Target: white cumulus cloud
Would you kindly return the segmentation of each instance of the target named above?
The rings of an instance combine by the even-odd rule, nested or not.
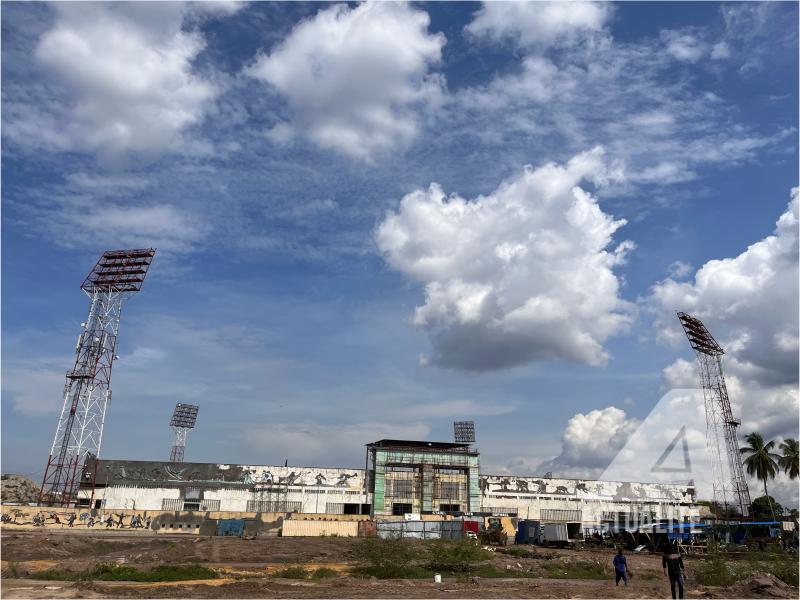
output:
[[[766,436],[797,436],[798,382],[798,192],[796,188],[787,209],[778,219],[774,233],[753,244],[736,257],[708,261],[695,274],[692,281],[677,281],[671,277],[654,286],[650,300],[660,338],[675,344],[687,344],[674,311],[687,312],[701,319],[726,352],[723,361],[728,390],[735,411],[742,419],[741,432],[759,431]],[[663,370],[666,387],[697,387],[698,379],[694,364],[680,357]]]
[[[376,231],[376,242],[390,267],[425,285],[425,303],[416,309],[413,323],[428,333],[435,351],[428,361],[441,366],[477,371],[505,368],[536,360],[560,359],[602,366],[610,358],[602,345],[607,338],[625,329],[631,320],[630,305],[620,297],[620,281],[614,270],[634,244],[625,241],[612,248],[612,236],[626,221],[616,220],[601,210],[593,196],[578,185],[585,181],[603,184],[609,176],[601,147],[575,156],[564,166],[551,163],[526,170],[502,183],[493,193],[469,201],[455,194],[447,198],[438,184],[406,194],[396,212],[389,212]]]
[[[581,36],[588,33],[601,31],[611,14],[611,7],[608,3],[579,1],[567,2],[485,2],[476,13],[472,22],[464,29],[475,37],[485,37],[495,42],[510,40],[521,46],[546,46],[573,42]]]
[[[787,209],[778,219],[774,233],[753,244],[736,257],[707,261],[695,274],[692,281],[679,281],[669,278],[656,284],[652,291],[651,301],[656,314],[656,326],[662,339],[678,343],[683,343],[683,334],[675,315],[676,311],[687,312],[702,320],[729,354],[727,360],[737,376],[763,384],[789,383],[797,381],[798,288],[798,192],[796,188]]]
[[[697,35],[688,30],[662,30],[660,34],[661,40],[665,44],[667,52],[677,60],[684,62],[695,63],[705,56],[709,51],[708,45]]]
[[[43,34],[35,50],[35,58],[53,77],[60,95],[43,108],[12,106],[18,118],[9,121],[12,137],[21,142],[27,136],[54,144],[60,149],[95,152],[105,161],[121,160],[128,154],[151,156],[179,147],[186,129],[201,122],[218,90],[214,83],[193,72],[192,63],[206,44],[198,32],[189,32],[182,29],[186,6],[180,3],[109,4],[99,3],[54,3],[56,17],[52,28]]]
[[[290,139],[290,128],[303,134],[320,147],[334,150],[363,161],[372,161],[375,156],[393,149],[406,147],[416,136],[420,127],[419,110],[438,104],[443,92],[443,79],[428,70],[440,61],[445,39],[442,34],[433,34],[428,31],[430,20],[427,13],[404,3],[377,2],[361,4],[352,8],[341,3],[320,11],[312,18],[297,25],[285,40],[269,53],[259,55],[246,70],[247,74],[270,85],[286,98],[291,112],[291,122],[271,131],[280,131],[281,140]]]
[[[612,406],[601,409],[593,410],[585,414],[577,413],[569,420],[562,437],[562,452],[554,458],[539,465],[537,471],[541,473],[551,471],[555,477],[596,477],[614,458],[640,424],[639,420],[627,416],[626,411]]]

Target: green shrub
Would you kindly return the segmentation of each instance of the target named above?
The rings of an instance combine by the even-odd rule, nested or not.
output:
[[[383,538],[362,538],[353,550],[358,565],[354,573],[381,578],[401,578],[413,576],[412,562],[417,553],[409,540],[402,538],[381,539]]]
[[[729,564],[717,553],[711,553],[706,560],[700,561],[693,565],[693,573],[698,582],[704,585],[715,586],[728,586],[745,577],[749,574],[749,569],[742,568],[744,565],[738,564],[739,569],[735,569]]]
[[[40,571],[34,571],[28,574],[28,578],[38,580],[74,581],[79,579],[80,573],[70,572],[59,569],[48,569]]]
[[[476,544],[470,541],[455,542],[443,540],[431,541],[428,547],[428,556],[427,567],[435,572],[448,573],[461,573],[471,571],[475,563],[490,559],[491,555]]]
[[[308,579],[311,574],[309,571],[302,567],[296,566],[288,567],[281,570],[273,573],[273,577],[283,578],[290,579]]]
[[[763,552],[749,552],[747,555],[750,569],[753,573],[758,572],[763,572],[770,573],[789,585],[796,587],[798,586],[798,563],[795,556],[777,552],[761,551]]]
[[[512,546],[505,551],[505,553],[511,556],[519,558],[527,558],[535,556],[535,551],[529,548],[522,546]]]
[[[788,585],[795,587],[798,587],[798,561],[793,557],[788,557],[788,559],[784,559],[773,561],[765,565],[765,570],[771,573]]]
[[[97,563],[92,569],[85,571],[73,572],[56,569],[50,569],[31,573],[29,578],[47,580],[80,581],[92,580],[111,581],[127,581],[148,582],[181,581],[199,579],[213,579],[219,577],[218,573],[206,567],[198,565],[162,565],[148,571],[142,571],[134,567],[112,563]]]
[[[476,576],[484,578],[537,578],[536,574],[525,571],[521,571],[506,569],[500,569],[490,563],[477,565],[470,574]]]
[[[374,577],[378,579],[428,579],[433,577],[433,572],[422,567],[410,565],[402,568],[394,567],[361,566],[354,568],[351,572],[354,576],[361,577]]]
[[[326,578],[337,577],[338,575],[336,571],[332,569],[325,567],[320,567],[315,570],[310,576],[314,579],[322,579]]]
[[[18,562],[14,561],[10,561],[8,564],[9,577],[14,578],[19,578],[19,566]]]

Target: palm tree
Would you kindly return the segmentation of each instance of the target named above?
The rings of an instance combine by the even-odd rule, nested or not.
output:
[[[773,441],[766,443],[760,433],[754,432],[747,435],[745,439],[749,446],[740,449],[740,453],[748,455],[743,463],[749,475],[756,477],[763,481],[765,496],[767,497],[774,520],[776,520],[774,509],[770,500],[767,488],[767,480],[775,477],[778,471],[778,461],[782,457],[770,451],[774,448],[775,442]]]
[[[792,480],[798,478],[798,440],[790,438],[788,438],[779,445],[782,455],[778,462],[780,467]]]

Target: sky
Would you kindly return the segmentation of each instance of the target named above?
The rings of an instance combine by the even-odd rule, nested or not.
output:
[[[2,3],[2,470],[40,479],[56,426],[65,376],[89,302],[78,286],[103,250],[155,246],[157,254],[142,290],[124,308],[101,455],[107,458],[166,460],[172,442],[168,420],[176,401],[201,405],[185,454],[190,461],[331,466],[363,464],[364,444],[383,438],[451,440],[453,420],[475,420],[483,472],[596,477],[669,389],[697,387],[691,352],[674,313],[683,310],[701,318],[724,348],[728,386],[745,434],[755,430],[776,441],[798,435],[798,12],[797,3],[238,3]],[[780,479],[769,488],[784,502],[797,503],[797,486]]]

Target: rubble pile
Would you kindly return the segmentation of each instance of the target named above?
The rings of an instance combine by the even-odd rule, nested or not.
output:
[[[0,477],[0,495],[3,503],[15,503],[26,504],[32,502],[37,502],[39,494],[39,486],[29,479],[21,475],[7,474]]]

